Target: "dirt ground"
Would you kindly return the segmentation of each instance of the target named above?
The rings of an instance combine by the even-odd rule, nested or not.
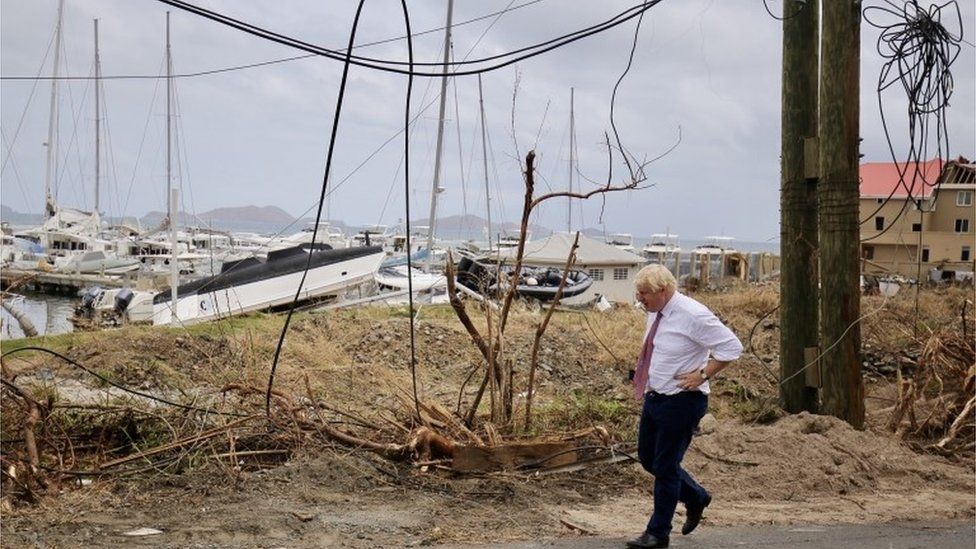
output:
[[[235,432],[235,442],[212,438],[170,459],[144,458],[133,466],[99,475],[61,475],[34,503],[16,499],[3,511],[2,544],[11,547],[395,547],[469,542],[484,543],[583,535],[626,536],[641,531],[651,506],[652,478],[630,460],[561,473],[506,472],[460,475],[438,462],[397,461],[308,434],[301,438],[274,438],[263,424]],[[894,434],[886,427],[898,398],[896,371],[910,372],[929,336],[960,329],[959,307],[972,296],[972,289],[927,291],[921,300],[922,338],[915,336],[913,295],[865,298],[863,331],[868,427],[860,431],[835,418],[805,414],[786,416],[775,404],[779,335],[776,313],[762,318],[778,304],[778,294],[768,287],[696,295],[716,311],[746,343],[748,352],[714,383],[710,411],[684,463],[715,498],[703,521],[706,526],[862,523],[915,520],[971,519],[976,513],[971,429],[963,434],[962,451],[943,455],[924,450],[939,438],[922,400],[915,427]],[[255,412],[263,410],[263,395],[219,393],[228,384],[264,387],[282,317],[259,315],[185,330],[134,328],[94,334],[76,334],[27,342],[54,348],[118,384],[181,402]],[[288,333],[275,388],[328,402],[337,412],[322,415],[327,420],[404,425],[410,417],[409,322],[405,309],[363,310],[298,315]],[[625,380],[643,328],[643,314],[626,308],[607,313],[557,313],[541,345],[535,424],[529,432],[502,432],[505,437],[543,436],[600,425],[622,449],[634,441],[637,409]],[[58,415],[59,427],[73,432],[71,451],[43,439],[57,437],[53,430],[41,436],[42,465],[63,470],[89,470],[97,463],[161,445],[197,428],[191,421],[115,389],[54,357],[33,353],[3,359],[18,385],[54,403],[103,407],[97,414]],[[416,347],[421,399],[454,410],[471,402],[476,388],[464,382],[480,356],[449,308],[427,307],[420,311]],[[518,309],[505,346],[516,367],[516,386],[524,383],[537,311]],[[4,466],[19,454],[17,421],[23,414],[5,393],[3,405]],[[163,417],[173,437],[148,428],[153,413]],[[149,536],[126,535],[141,527],[160,531]],[[516,399],[516,416],[524,407],[524,396]],[[398,435],[374,435],[390,443]]]

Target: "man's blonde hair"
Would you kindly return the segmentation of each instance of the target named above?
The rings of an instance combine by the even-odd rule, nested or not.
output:
[[[660,264],[652,264],[644,267],[638,272],[635,278],[635,289],[640,290],[658,291],[665,289],[671,291],[676,289],[677,283],[672,273],[664,266]]]

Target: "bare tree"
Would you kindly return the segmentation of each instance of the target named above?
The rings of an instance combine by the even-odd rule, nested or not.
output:
[[[487,338],[482,335],[472,321],[457,293],[451,257],[448,262],[448,290],[451,303],[458,317],[484,358],[486,366],[483,379],[474,399],[465,415],[465,424],[471,427],[487,386],[492,394],[491,421],[501,425],[510,425],[513,411],[513,391],[514,361],[505,354],[505,331],[517,291],[517,278],[522,269],[529,222],[532,211],[544,201],[556,198],[569,198],[582,200],[612,192],[644,188],[639,185],[646,180],[643,170],[647,163],[627,167],[631,177],[629,181],[615,186],[609,178],[606,184],[586,192],[575,192],[563,191],[534,196],[534,171],[535,151],[529,151],[525,157],[524,177],[525,185],[519,242],[516,251],[511,278],[506,285],[501,284],[501,272],[498,286],[504,290],[496,323],[491,323],[492,310],[487,307],[489,334]],[[544,333],[559,298],[551,304],[545,318],[536,331],[536,346]],[[559,292],[561,296],[578,241],[578,234],[565,269]],[[529,383],[534,383],[534,360]],[[527,409],[526,426],[531,422]],[[527,389],[530,395],[534,392],[534,386]],[[610,155],[612,163],[612,150],[609,146]]]

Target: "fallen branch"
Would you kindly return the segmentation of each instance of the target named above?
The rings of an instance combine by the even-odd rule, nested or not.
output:
[[[945,437],[936,444],[935,446],[940,449],[945,449],[947,444],[957,437],[957,435],[960,428],[966,420],[971,419],[973,410],[976,405],[976,397],[972,397],[966,404],[962,411],[952,423]]]
[[[230,429],[237,427],[249,421],[259,418],[264,416],[253,415],[233,421],[227,424],[212,428],[193,436],[182,439],[153,448],[146,451],[138,451],[134,454],[106,462],[99,465],[98,469],[102,470],[114,467],[118,465],[145,458],[172,450],[185,447],[217,436],[223,434]]]

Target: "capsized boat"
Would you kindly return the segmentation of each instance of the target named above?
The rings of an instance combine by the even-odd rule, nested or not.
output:
[[[177,289],[176,317],[181,324],[194,323],[282,305],[293,301],[307,264],[308,273],[299,296],[299,302],[334,294],[372,279],[385,255],[381,247],[375,246],[310,251],[300,246],[271,252],[265,260],[251,258],[223,264],[220,274],[181,285]],[[163,291],[153,299],[153,325],[171,324],[173,308],[170,291]]]
[[[107,254],[103,251],[93,251],[73,256],[56,270],[60,272],[71,273],[94,273],[117,274],[139,269],[139,260],[132,258],[119,258],[113,253]]]
[[[409,270],[406,265],[387,266],[383,265],[374,276],[377,283],[381,288],[389,288],[397,290],[404,290],[409,288],[408,284],[412,284],[413,292],[443,289],[447,289],[447,279],[443,273],[426,273],[415,267]]]
[[[509,265],[502,265],[498,268],[488,263],[465,257],[459,261],[457,272],[457,282],[478,293],[494,293],[506,290],[508,286],[508,281],[517,278],[516,287],[517,295],[536,299],[542,301],[554,300],[563,275],[563,269],[541,266],[522,266],[518,277],[513,277],[514,268]],[[561,298],[569,298],[585,292],[592,285],[592,279],[582,271],[574,270],[569,272]],[[500,270],[501,276],[497,276]]]

